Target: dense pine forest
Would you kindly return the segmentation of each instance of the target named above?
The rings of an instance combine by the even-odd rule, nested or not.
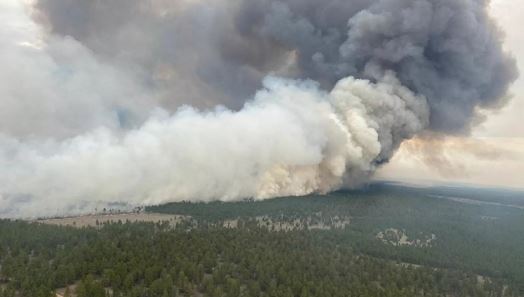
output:
[[[498,204],[491,204],[487,195],[472,191],[441,189],[414,189],[380,184],[364,191],[341,192],[320,196],[282,198],[264,201],[246,201],[230,203],[176,203],[146,208],[146,213],[165,213],[183,215],[186,219],[175,224],[169,221],[153,223],[119,221],[102,223],[87,227],[46,225],[39,221],[0,220],[0,297],[37,297],[64,296],[92,297],[105,296],[161,297],[171,296],[392,296],[524,296],[524,213],[518,193],[501,194],[498,201],[495,193],[489,193]]]

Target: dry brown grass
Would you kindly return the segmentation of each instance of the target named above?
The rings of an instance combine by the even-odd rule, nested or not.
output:
[[[95,214],[72,217],[45,219],[36,220],[38,223],[54,225],[79,227],[78,228],[101,225],[108,223],[118,223],[119,221],[123,223],[130,222],[153,222],[151,223],[167,222],[174,226],[189,218],[188,216],[164,214],[152,213],[122,213],[120,214]]]

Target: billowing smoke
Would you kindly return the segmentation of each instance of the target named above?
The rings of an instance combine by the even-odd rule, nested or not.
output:
[[[40,0],[26,6],[17,0],[7,0],[0,3],[0,60],[2,64],[0,92],[0,216],[35,216],[82,212],[115,202],[137,205],[185,200],[233,200],[252,197],[258,199],[287,195],[301,195],[357,185],[371,176],[376,168],[389,160],[402,142],[426,130],[442,133],[467,133],[476,120],[478,109],[497,108],[505,103],[508,86],[518,76],[514,60],[502,51],[500,32],[488,16],[486,0],[336,0],[184,1],[140,0],[88,1],[72,0]]]

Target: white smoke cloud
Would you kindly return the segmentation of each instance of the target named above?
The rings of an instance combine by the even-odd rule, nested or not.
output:
[[[11,137],[0,137],[0,166],[9,170],[0,170],[0,182],[3,194],[1,201],[5,215],[20,214],[35,216],[47,214],[82,211],[104,203],[123,202],[136,205],[186,200],[210,201],[215,199],[230,200],[252,197],[259,199],[287,195],[302,195],[314,192],[326,192],[341,186],[349,176],[365,176],[374,170],[373,160],[382,152],[394,149],[392,142],[379,143],[379,133],[390,135],[394,129],[402,129],[407,137],[423,128],[428,118],[417,119],[411,107],[425,108],[425,101],[399,85],[389,73],[382,83],[374,84],[366,81],[347,78],[341,81],[330,94],[322,91],[311,81],[302,82],[270,77],[265,80],[265,87],[237,113],[220,107],[209,112],[200,112],[190,107],[184,107],[172,115],[158,109],[140,128],[124,132],[117,132],[104,128],[61,141],[19,141]]]
[[[46,36],[41,28],[31,20],[25,6],[18,1],[10,0],[0,2],[0,17],[2,21],[0,28],[0,63],[2,67],[0,74],[0,132],[21,137],[68,137],[101,126],[117,128],[132,122],[143,120],[142,115],[153,107],[154,94],[138,85],[133,77],[116,68],[100,63],[88,49],[73,39],[66,37]]]
[[[367,23],[376,18],[382,6],[393,5],[392,10],[399,11],[396,1],[382,1],[368,13],[357,13],[348,41],[333,30],[327,37],[305,20],[270,22],[296,33],[269,27],[261,31],[277,35],[276,39],[300,44],[297,51],[290,51],[263,38],[256,41],[269,50],[266,54],[249,45],[253,32],[238,33],[229,22],[216,27],[224,28],[223,36],[212,41],[220,44],[221,52],[205,47],[206,38],[199,38],[199,46],[212,53],[204,61],[220,56],[218,64],[201,68],[205,79],[197,84],[209,86],[204,92],[217,107],[203,111],[191,106],[161,107],[166,95],[177,91],[179,83],[160,88],[129,64],[111,61],[111,55],[100,55],[77,39],[47,32],[31,18],[26,6],[16,0],[7,0],[0,5],[0,62],[4,67],[0,72],[0,180],[0,217],[39,216],[80,213],[118,203],[141,205],[187,200],[197,201],[255,199],[326,192],[365,181],[382,163],[387,162],[402,143],[432,125],[433,107],[426,93],[438,98],[433,91],[416,93],[402,83],[406,78],[404,73],[387,64],[423,55],[423,46],[419,45],[406,57],[401,56],[412,43],[396,39],[378,53],[392,61],[385,63],[376,57],[368,58],[364,48],[380,42],[381,30],[366,33]],[[341,44],[340,52],[344,57],[363,56],[357,78],[336,70],[321,84],[311,80],[283,78],[267,75],[260,89],[236,111],[216,104],[213,84],[228,86],[245,73],[254,74],[248,80],[252,86],[261,74],[270,74],[282,56],[293,57],[290,68],[308,68],[303,51],[323,45],[325,40],[330,48],[312,56],[323,67],[319,73],[333,69],[335,63],[324,63],[326,58],[339,59],[335,44]],[[193,64],[176,55],[176,65],[169,65],[169,58],[158,64],[140,67],[165,68],[166,84],[185,74],[175,67],[178,63],[189,69]],[[117,55],[142,57],[149,51],[115,48]],[[293,13],[287,6],[271,5],[276,10],[275,21]],[[509,60],[493,46],[493,59],[509,65]],[[159,37],[164,29],[155,27],[157,14],[146,22]],[[54,0],[45,0],[40,5],[50,5],[70,21]],[[404,30],[399,24],[388,26],[394,17],[389,15],[382,30],[394,27]],[[432,14],[431,5],[423,5],[414,10]],[[166,25],[180,26],[181,33],[189,26],[173,20]],[[156,50],[171,58],[169,47],[159,46]],[[191,51],[190,42],[183,45],[182,56]],[[68,27],[81,37],[84,23],[78,28]],[[240,50],[224,44],[233,39]],[[458,120],[470,121],[470,110]],[[335,78],[329,92],[325,90],[325,84]],[[228,20],[226,10],[222,8],[221,21]],[[416,34],[424,42],[426,29]],[[468,96],[467,107],[477,106]],[[509,83],[501,78],[499,90]],[[149,56],[142,64],[154,64]],[[96,38],[86,38],[92,43],[99,45]],[[245,59],[248,66],[238,63],[237,59]],[[347,67],[352,66],[344,62],[334,67]],[[221,92],[215,96],[221,98],[227,93]],[[239,16],[238,27],[243,22]]]

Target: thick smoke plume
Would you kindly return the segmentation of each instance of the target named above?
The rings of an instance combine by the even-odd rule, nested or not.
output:
[[[508,86],[518,76],[514,60],[502,51],[501,33],[489,17],[486,0],[336,0],[184,1],[140,0],[86,1],[74,0],[39,0],[29,5],[13,0],[0,3],[0,60],[2,64],[0,92],[0,216],[36,216],[82,212],[117,202],[139,205],[184,200],[231,200],[308,194],[357,185],[369,178],[377,167],[389,160],[403,141],[426,130],[447,134],[467,133],[476,119],[478,109],[497,108],[505,103]]]

